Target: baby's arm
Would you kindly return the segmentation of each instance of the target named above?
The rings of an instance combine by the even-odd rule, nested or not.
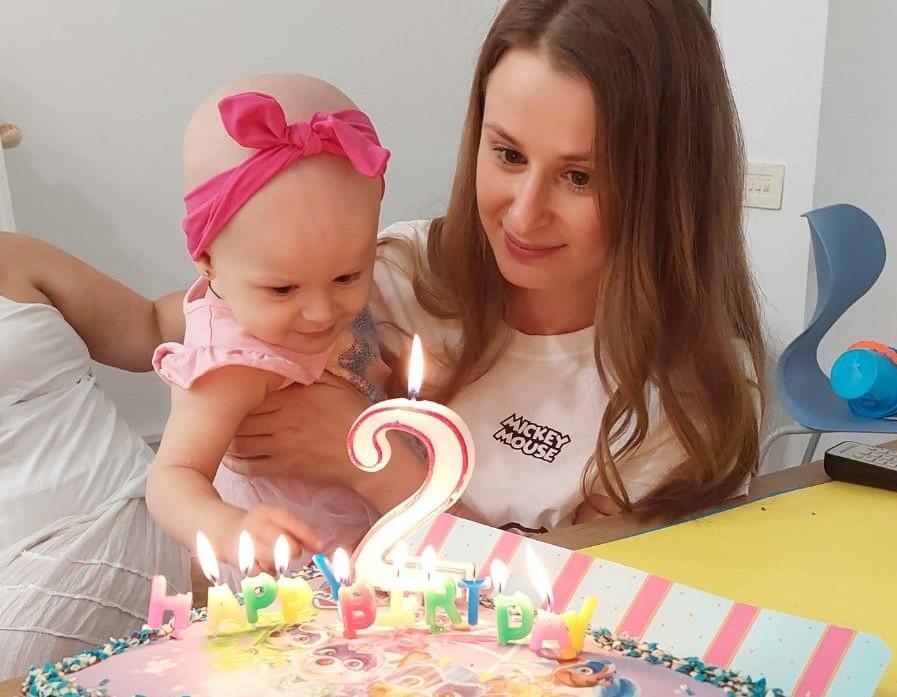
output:
[[[153,516],[178,542],[191,549],[195,546],[195,533],[201,529],[211,540],[219,558],[236,565],[238,536],[242,529],[247,529],[253,537],[257,559],[262,566],[270,567],[277,535],[286,534],[293,553],[302,547],[316,549],[318,542],[311,528],[286,510],[261,505],[249,512],[222,501],[212,485],[219,463],[240,422],[251,409],[262,401],[272,381],[281,382],[282,378],[257,369],[240,366],[225,366],[199,379],[189,390],[173,387],[170,414],[159,450],[150,470],[146,494],[147,504]]]

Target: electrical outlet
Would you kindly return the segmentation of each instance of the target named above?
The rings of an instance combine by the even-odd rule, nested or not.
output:
[[[743,205],[747,207],[781,210],[785,165],[781,164],[748,163],[745,181]]]

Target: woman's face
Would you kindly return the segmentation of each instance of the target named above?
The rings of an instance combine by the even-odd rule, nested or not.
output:
[[[512,285],[525,290],[568,290],[574,295],[593,297],[603,254],[602,232],[596,203],[593,147],[595,134],[595,111],[591,86],[583,77],[559,71],[537,50],[512,49],[502,57],[488,78],[485,96],[484,115],[477,160],[476,185],[479,215],[503,277]]]

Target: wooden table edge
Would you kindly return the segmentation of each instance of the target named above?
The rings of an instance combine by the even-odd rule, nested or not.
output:
[[[747,495],[731,499],[723,504],[689,516],[641,521],[631,515],[623,514],[611,515],[538,536],[538,540],[570,549],[578,550],[637,535],[674,524],[691,520],[780,494],[829,482],[821,460],[756,477],[752,482]]]

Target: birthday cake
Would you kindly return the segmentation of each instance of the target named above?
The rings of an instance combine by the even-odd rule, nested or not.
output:
[[[871,697],[891,655],[880,638],[725,599],[641,571],[504,532],[445,514],[465,490],[474,466],[473,440],[460,418],[441,404],[393,399],[366,409],[352,427],[348,440],[350,459],[365,471],[378,471],[390,458],[387,430],[405,431],[426,445],[430,463],[427,479],[415,494],[376,522],[354,553],[354,578],[347,556],[339,568],[322,554],[298,576],[288,577],[289,549],[278,541],[274,551],[278,580],[264,573],[249,575],[254,566],[251,538],[245,532],[240,539],[241,598],[220,582],[214,552],[203,535],[197,535],[197,553],[210,586],[207,608],[190,610],[191,595],[167,595],[163,576],[154,578],[146,627],[128,637],[31,670],[22,691],[32,696],[157,697],[292,696],[351,697],[554,697],[578,695],[596,697],[774,697],[785,693],[767,686],[767,678],[801,697]],[[405,543],[413,545],[421,556],[406,565]],[[755,680],[727,666],[739,666],[763,677]],[[514,593],[504,593],[510,567]],[[162,624],[166,612],[172,612],[174,626]],[[661,644],[689,657],[670,655]]]
[[[449,627],[444,616],[445,630],[434,634],[424,621],[421,607],[414,626],[397,628],[374,625],[346,640],[343,622],[330,593],[315,570],[307,569],[303,574],[315,588],[313,605],[291,624],[277,623],[229,635],[209,636],[205,609],[193,610],[189,627],[173,633],[170,624],[158,629],[145,628],[125,640],[116,640],[59,662],[32,669],[22,689],[25,695],[157,696],[188,695],[194,697],[291,695],[407,697],[428,695],[468,697],[589,695],[595,697],[714,697],[726,694],[758,696],[783,694],[735,673],[706,666],[695,659],[681,659],[668,655],[655,645],[613,636],[605,630],[590,631],[579,656],[564,662],[533,652],[525,640],[502,646],[497,641],[495,608],[489,598],[483,598],[476,626]],[[378,612],[386,599],[378,597]]]

